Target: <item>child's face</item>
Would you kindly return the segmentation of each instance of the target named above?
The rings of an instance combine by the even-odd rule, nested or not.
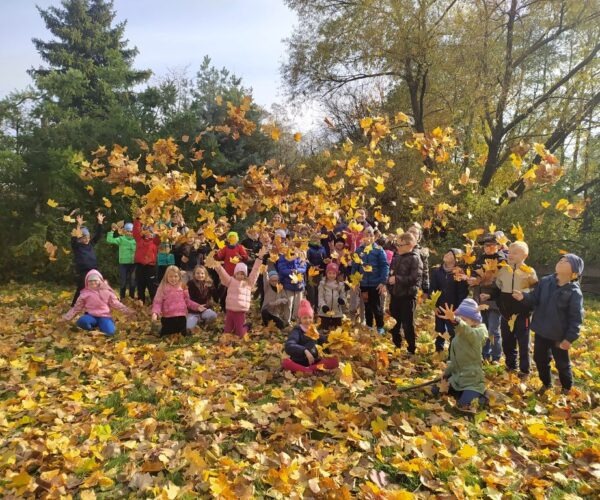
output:
[[[171,285],[174,286],[176,285],[180,282],[181,278],[179,272],[175,271],[170,271],[166,281]]]
[[[276,227],[280,226],[282,222],[282,217],[279,215],[275,215],[274,217],[273,215],[272,222],[275,227]]]
[[[193,276],[195,280],[200,281],[204,281],[206,278],[206,274],[204,270],[199,268],[194,271],[194,275]]]
[[[364,234],[362,238],[361,243],[365,245],[365,246],[372,245],[374,241],[374,237],[373,234],[367,233],[365,234]]]
[[[445,266],[449,268],[451,267],[455,267],[456,265],[456,260],[455,256],[453,252],[450,251],[443,255],[443,262]]]
[[[557,263],[555,267],[555,272],[560,276],[570,279],[573,274],[573,271],[570,264],[566,258],[561,258]]]
[[[492,255],[496,254],[499,250],[499,245],[495,243],[485,243],[484,246],[484,253],[487,255]]]
[[[356,221],[360,223],[364,222],[366,215],[365,211],[361,209],[360,209],[356,211]]]
[[[299,321],[302,326],[306,327],[310,326],[313,322],[313,318],[310,316],[303,316],[299,318]]]
[[[336,280],[337,276],[337,273],[334,271],[328,271],[326,274],[327,279],[331,281]]]
[[[239,281],[242,281],[246,279],[247,278],[246,273],[243,272],[243,271],[239,271],[235,273],[234,274],[234,278]]]
[[[99,279],[95,278],[88,280],[88,287],[92,289],[96,289],[99,288],[100,284],[101,283]]]
[[[340,241],[335,243],[334,247],[338,252],[342,252],[343,251],[345,246],[343,242]]]
[[[408,253],[413,250],[415,244],[413,243],[403,241],[399,241],[397,244],[397,250],[400,255],[402,255]]]
[[[525,253],[524,249],[518,246],[510,245],[508,253],[508,259],[509,263],[514,265],[523,263],[527,257],[527,253]]]
[[[238,238],[235,236],[229,236],[227,239],[228,243],[233,246],[237,244],[238,242]]]
[[[82,244],[89,244],[90,240],[90,236],[88,235],[86,235],[79,238],[78,237],[78,241]]]
[[[279,283],[279,279],[278,275],[273,275],[269,277],[269,284],[274,287]]]

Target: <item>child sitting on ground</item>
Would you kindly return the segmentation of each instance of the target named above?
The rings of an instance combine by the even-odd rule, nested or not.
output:
[[[127,314],[133,314],[133,312],[119,301],[115,293],[97,270],[90,270],[85,277],[85,286],[81,291],[75,305],[63,316],[64,320],[70,321],[77,314],[81,312],[85,312],[77,321],[77,326],[87,331],[97,329],[107,336],[113,336],[116,329],[111,314],[111,309],[117,309]]]
[[[157,321],[160,316],[161,324],[160,337],[177,333],[183,335],[187,335],[187,325],[186,316],[189,309],[195,310],[201,313],[207,308],[191,300],[187,289],[184,288],[181,278],[181,273],[178,267],[172,265],[167,268],[153,300],[152,311],[152,321]]]
[[[485,403],[487,399],[485,395],[485,379],[484,375],[482,349],[487,339],[488,334],[476,302],[472,299],[466,298],[455,311],[453,307],[446,305],[439,309],[438,317],[455,323],[455,336],[450,345],[450,355],[447,367],[442,378],[448,382],[448,393],[456,397],[459,410],[471,411],[471,403],[476,399],[481,403]]]
[[[291,357],[282,360],[282,369],[297,372],[313,373],[320,368],[331,370],[337,368],[339,364],[337,358],[320,358],[317,348],[317,344],[323,344],[327,339],[326,335],[318,333],[313,323],[314,313],[309,301],[305,299],[301,299],[298,311],[299,324],[292,329],[289,334],[285,346],[285,352]]]
[[[550,362],[554,358],[562,388],[563,394],[569,394],[573,384],[573,378],[569,354],[569,350],[573,342],[579,337],[583,318],[583,297],[578,280],[584,270],[584,262],[580,257],[574,254],[566,254],[558,262],[555,267],[556,274],[544,277],[533,291],[529,293],[514,291],[512,296],[519,301],[524,301],[533,308],[533,319],[530,328],[535,332],[534,349],[534,358],[543,387],[539,391],[543,394],[552,384]]]
[[[525,379],[530,373],[530,330],[531,308],[527,303],[517,301],[512,295],[514,291],[529,292],[538,281],[535,270],[524,264],[529,252],[528,245],[522,241],[516,241],[509,246],[507,259],[508,265],[504,265],[499,268],[495,283],[499,290],[499,295],[496,301],[501,315],[502,348],[505,356],[506,368],[510,371],[517,371],[517,346],[519,361],[519,376]],[[483,293],[480,297],[486,298]]]
[[[261,310],[262,321],[264,326],[267,326],[272,320],[279,329],[283,329],[285,325],[283,318],[286,315],[288,299],[279,280],[279,276],[277,270],[271,270],[263,274],[263,284],[264,298]]]
[[[345,284],[338,280],[339,268],[337,264],[333,263],[329,263],[326,268],[325,277],[320,281],[318,289],[318,302],[320,322],[320,328],[326,332],[341,325],[343,314],[342,308],[346,303],[346,297]]]
[[[205,263],[209,267],[216,268],[222,284],[227,290],[225,305],[226,312],[225,317],[224,333],[234,333],[239,337],[244,337],[249,329],[246,323],[246,315],[250,308],[252,295],[252,290],[257,281],[262,263],[262,259],[267,252],[266,248],[262,248],[258,254],[249,277],[246,264],[239,262],[235,265],[233,272],[233,277],[229,275],[222,264],[215,260],[211,255],[207,256]]]
[[[192,274],[191,279],[187,282],[187,286],[190,299],[204,307],[203,312],[197,312],[193,310],[188,310],[187,319],[187,329],[191,330],[200,322],[205,324],[209,324],[215,321],[217,317],[217,313],[211,308],[213,303],[213,298],[215,294],[215,290],[212,279],[210,277],[207,270],[204,266],[196,266]]]

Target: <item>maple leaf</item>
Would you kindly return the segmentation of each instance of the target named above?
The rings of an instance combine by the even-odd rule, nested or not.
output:
[[[47,201],[47,205],[53,208],[56,208],[58,206],[58,202],[52,199],[48,199]]]
[[[519,241],[524,241],[524,234],[523,229],[522,229],[520,224],[514,225],[515,224],[512,225],[511,234],[513,234],[514,235],[516,240]]]
[[[300,132],[296,132],[293,136],[294,141],[296,142],[300,142],[302,138],[302,134]]]

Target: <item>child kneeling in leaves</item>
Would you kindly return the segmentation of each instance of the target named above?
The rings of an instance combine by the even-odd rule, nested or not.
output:
[[[466,298],[454,312],[453,307],[446,305],[440,308],[439,318],[452,322],[455,326],[455,336],[450,345],[450,353],[448,365],[443,375],[443,379],[448,385],[447,392],[457,399],[458,410],[470,411],[471,403],[476,399],[483,405],[486,401],[482,349],[488,337],[488,333],[477,304],[473,299]],[[443,391],[443,383],[441,388],[434,389],[434,393]]]
[[[300,301],[298,312],[299,324],[292,329],[289,334],[285,346],[285,351],[290,357],[282,361],[282,369],[289,370],[295,372],[313,373],[320,368],[331,370],[337,368],[339,364],[337,358],[320,358],[317,348],[317,344],[323,344],[327,339],[326,335],[319,335],[313,323],[314,317],[314,313],[309,301],[305,299]]]

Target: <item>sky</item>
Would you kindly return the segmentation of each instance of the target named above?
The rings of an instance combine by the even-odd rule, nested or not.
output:
[[[140,51],[135,60],[135,68],[153,70],[156,79],[172,70],[180,72],[186,69],[190,76],[194,75],[205,55],[210,56],[214,65],[219,68],[224,67],[242,78],[244,86],[253,88],[254,101],[268,109],[275,103],[285,103],[279,66],[285,61],[285,38],[291,36],[297,16],[280,0],[114,0],[117,22],[128,20],[124,36]],[[42,62],[31,41],[33,37],[47,40],[51,37],[35,7],[60,6],[60,0],[0,0],[0,98],[12,91],[25,88],[32,81],[26,72],[29,68],[39,66]],[[292,118],[301,130],[311,128],[313,119],[310,112],[291,111]]]

